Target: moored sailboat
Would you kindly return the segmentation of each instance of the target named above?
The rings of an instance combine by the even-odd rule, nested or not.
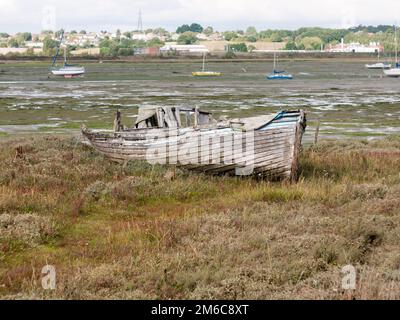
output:
[[[274,53],[274,65],[272,74],[270,74],[266,76],[266,79],[271,80],[289,80],[293,79],[293,76],[290,74],[286,74],[285,71],[281,70],[277,70],[277,62],[276,53]]]
[[[377,62],[378,63],[371,64],[367,64],[364,66],[368,69],[389,69],[391,68],[391,64],[387,63]]]
[[[53,61],[51,70],[51,74],[55,75],[56,76],[62,76],[65,78],[70,78],[76,76],[80,76],[84,74],[85,74],[85,68],[82,66],[72,65],[67,63],[67,48],[65,45],[64,50],[64,61],[63,66],[59,67],[55,67],[57,60],[58,56],[60,52],[61,46],[63,40],[64,34],[62,30],[59,43],[55,56],[53,57]]]
[[[200,71],[192,72],[192,75],[195,76],[220,76],[223,74],[220,72],[210,71],[206,71],[205,68],[205,53],[203,53],[203,55],[202,70]]]
[[[387,70],[384,70],[384,74],[389,77],[396,77],[394,78],[400,77],[400,64],[398,61],[398,52],[397,33],[397,26],[394,27],[395,34],[395,38],[394,36],[395,42],[395,67]]]
[[[379,70],[385,69],[389,69],[391,68],[391,64],[383,62],[380,62],[380,53],[378,48],[378,62],[377,62],[373,64],[367,64],[364,66],[368,69],[381,69]]]

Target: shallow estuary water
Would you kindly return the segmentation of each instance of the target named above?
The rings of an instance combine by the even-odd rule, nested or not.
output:
[[[272,70],[272,62],[212,62],[207,64],[208,69],[225,73],[221,78],[193,78],[190,73],[202,67],[199,62],[159,63],[86,63],[87,75],[83,78],[69,79],[47,79],[48,66],[43,63],[0,64],[0,137],[17,134],[78,132],[81,124],[95,128],[111,128],[115,110],[121,108],[125,125],[133,124],[138,107],[142,105],[169,105],[191,107],[197,106],[214,113],[216,118],[222,115],[238,117],[271,113],[286,109],[306,109],[308,119],[307,141],[312,141],[317,120],[321,123],[320,138],[348,138],[352,137],[373,138],[400,133],[400,79],[382,78],[382,71],[365,70],[363,61],[284,61],[278,66],[294,75],[295,79],[290,81],[267,81],[264,76]]]

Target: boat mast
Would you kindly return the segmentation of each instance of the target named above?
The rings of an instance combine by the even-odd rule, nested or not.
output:
[[[67,46],[65,46],[64,49],[64,68],[66,66],[67,62]]]
[[[273,67],[273,71],[277,70],[276,69],[276,52],[274,52],[274,58]]]
[[[203,57],[202,70],[204,73],[205,69],[205,52],[203,52]]]
[[[394,30],[395,28],[395,60],[396,66],[397,68],[398,58],[398,51],[397,36],[397,25],[396,23]]]
[[[62,29],[61,31],[59,43],[56,50],[56,54],[53,56],[52,67],[54,67],[56,63],[61,47],[62,42],[64,37],[64,30]]]

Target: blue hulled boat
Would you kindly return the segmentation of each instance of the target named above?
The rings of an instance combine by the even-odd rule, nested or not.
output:
[[[273,70],[273,73],[267,76],[266,78],[269,80],[289,80],[293,79],[293,76],[290,74],[285,74],[284,71]]]
[[[277,70],[276,67],[277,62],[276,61],[276,53],[274,53],[274,66],[272,74],[267,75],[266,78],[266,79],[271,80],[289,80],[293,79],[293,76],[290,74],[286,74],[285,71],[281,70]]]

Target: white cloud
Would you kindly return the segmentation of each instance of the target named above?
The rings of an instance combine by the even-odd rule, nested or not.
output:
[[[139,8],[142,10],[143,21],[144,27],[151,27],[162,26],[172,30],[182,23],[198,22],[204,25],[211,25],[220,30],[229,29],[243,29],[250,25],[255,25],[258,29],[277,28],[286,28],[290,29],[306,26],[348,27],[353,24],[392,24],[398,19],[400,11],[400,2],[396,0],[382,0],[378,3],[374,0],[328,0],[324,1],[316,0],[301,1],[291,0],[278,1],[274,0],[146,0],[73,0],[66,1],[47,0],[0,0],[0,31],[12,32],[28,30],[39,31],[43,20],[43,8],[47,6],[54,6],[56,10],[56,22],[57,28],[98,30],[132,29],[136,28]]]

